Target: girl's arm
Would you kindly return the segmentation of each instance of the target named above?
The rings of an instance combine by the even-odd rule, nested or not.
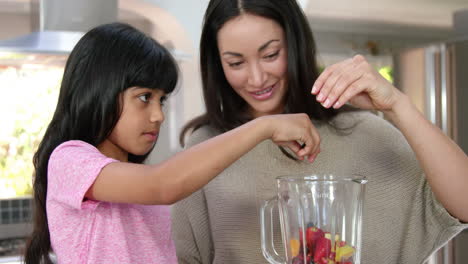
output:
[[[436,197],[453,216],[464,222],[468,222],[468,156],[450,138],[445,135],[435,126],[427,120],[423,116],[410,101],[409,98],[384,79],[362,56],[358,55],[353,58],[331,66],[320,75],[311,92],[317,95],[317,100],[327,108],[331,107],[338,108],[348,102],[361,109],[376,109],[385,113],[403,134],[414,151],[419,162]]]
[[[118,162],[109,164],[102,169],[97,178],[86,194],[86,198],[103,201],[144,204],[171,204],[186,197],[202,187],[226,168],[262,141],[269,139],[280,145],[288,147],[302,160],[306,155],[312,161],[319,151],[319,137],[308,116],[304,114],[291,114],[260,117],[237,128],[201,143],[179,153],[158,165],[147,165]],[[306,146],[302,149],[296,141],[304,142]]]

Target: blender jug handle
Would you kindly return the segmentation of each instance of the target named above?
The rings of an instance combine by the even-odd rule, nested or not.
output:
[[[274,207],[278,207],[278,199],[279,198],[275,197],[264,202],[261,208],[260,213],[261,237],[261,244],[263,255],[270,263],[275,264],[286,264],[285,260],[278,254],[274,247],[273,238],[273,221],[272,214]]]

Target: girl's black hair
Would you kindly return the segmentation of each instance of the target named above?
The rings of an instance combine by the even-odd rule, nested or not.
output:
[[[324,108],[315,100],[315,96],[310,93],[313,84],[319,75],[316,59],[316,46],[307,19],[295,0],[210,0],[205,14],[200,44],[200,65],[202,80],[202,86],[206,110],[205,114],[195,118],[185,125],[180,136],[180,141],[183,146],[186,134],[207,124],[223,133],[253,119],[240,110],[246,109],[246,102],[235,92],[226,79],[221,62],[217,41],[217,34],[226,22],[243,14],[252,14],[273,20],[281,26],[284,31],[287,44],[287,80],[288,89],[284,113],[306,113],[313,119],[328,122],[337,114],[337,110]]]
[[[25,258],[25,263],[52,263],[48,253],[52,251],[46,212],[47,170],[49,158],[53,150],[63,142],[71,140],[79,140],[84,141],[96,147],[108,137],[119,119],[122,108],[119,95],[128,88],[136,86],[163,90],[166,94],[170,93],[175,89],[178,78],[178,69],[174,59],[166,49],[153,39],[129,25],[120,23],[113,23],[99,26],[86,33],[75,46],[68,59],[65,67],[56,110],[33,159],[35,170],[33,186],[34,196],[34,228],[26,249]],[[129,162],[142,163],[150,153],[141,156],[129,154]]]

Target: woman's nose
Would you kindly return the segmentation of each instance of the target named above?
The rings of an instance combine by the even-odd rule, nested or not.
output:
[[[263,85],[266,79],[265,77],[266,75],[262,68],[262,67],[259,63],[255,63],[250,66],[249,73],[248,83],[250,86],[257,87],[263,87]]]

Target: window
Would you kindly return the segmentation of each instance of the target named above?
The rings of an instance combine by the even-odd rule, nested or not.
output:
[[[4,199],[32,195],[32,175],[34,170],[32,160],[34,154],[52,116],[55,109],[66,56],[62,55],[54,55],[7,53],[0,53],[0,122],[1,126],[0,133],[0,199]]]

